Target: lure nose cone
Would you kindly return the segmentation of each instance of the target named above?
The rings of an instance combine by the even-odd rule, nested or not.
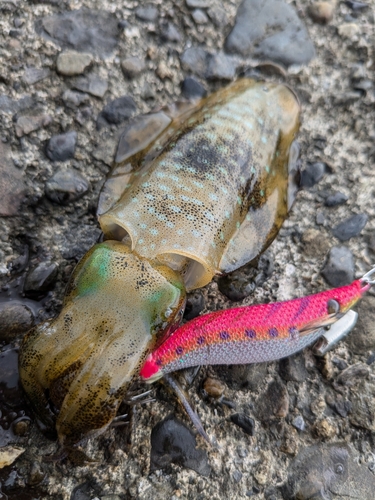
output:
[[[77,266],[69,283],[62,311],[56,319],[37,326],[25,338],[21,347],[20,360],[20,373],[23,386],[42,422],[49,426],[55,421],[60,443],[66,446],[74,445],[86,438],[102,432],[112,421],[133,377],[159,337],[178,318],[184,299],[184,289],[180,277],[172,270],[155,262],[150,263],[140,258],[123,243],[108,241],[92,248]]]
[[[157,363],[157,361],[151,353],[146,359],[146,360],[140,371],[140,375],[146,383],[152,383],[162,378],[163,374],[160,368]]]

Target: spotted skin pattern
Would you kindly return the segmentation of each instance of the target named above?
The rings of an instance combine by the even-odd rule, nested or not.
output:
[[[290,355],[302,349],[316,340],[322,333],[321,328],[335,322],[360,299],[363,293],[368,290],[369,286],[364,286],[361,280],[356,280],[352,284],[299,299],[282,302],[236,308],[215,312],[196,318],[179,328],[148,357],[140,372],[141,376],[147,381],[152,382],[171,372],[184,368],[201,365],[230,364],[245,364],[276,360]],[[340,311],[336,314],[329,313],[329,300],[337,301]]]
[[[118,162],[107,180],[98,208],[99,220],[106,241],[94,246],[74,269],[59,317],[38,325],[25,336],[20,351],[20,373],[22,384],[40,420],[48,427],[56,426],[60,442],[64,447],[73,446],[104,431],[111,423],[128,389],[147,355],[180,322],[186,291],[205,285],[218,272],[228,272],[254,259],[272,242],[289,210],[289,190],[293,183],[296,160],[294,139],[299,127],[300,106],[296,97],[287,86],[242,79],[195,104],[180,108],[182,114],[163,115],[162,111],[145,115],[134,125],[129,124],[126,142],[129,154],[123,162]],[[223,342],[229,342],[232,331],[222,331]],[[149,123],[142,133],[137,127],[140,123]],[[158,129],[158,118],[162,116],[162,127]],[[206,337],[196,340],[204,344]]]

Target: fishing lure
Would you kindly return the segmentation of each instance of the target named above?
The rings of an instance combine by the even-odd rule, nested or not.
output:
[[[301,298],[282,302],[240,307],[211,313],[196,318],[180,327],[153,352],[149,355],[140,372],[141,378],[151,383],[172,372],[185,368],[202,365],[237,364],[245,364],[276,360],[294,354],[311,344],[324,334],[326,330],[346,314],[375,282],[371,278],[375,268],[361,278],[349,285]]]
[[[358,314],[350,310],[375,282],[371,277],[375,272],[374,268],[359,279],[349,285],[301,298],[282,302],[240,307],[211,313],[198,317],[180,327],[163,342],[149,355],[140,371],[140,375],[148,384],[163,378],[175,392],[199,433],[208,443],[212,444],[198,416],[192,408],[186,395],[175,378],[170,375],[174,371],[195,366],[211,365],[249,364],[276,360],[292,355],[318,340],[315,346],[315,354],[322,355],[349,332],[354,327]]]
[[[295,137],[299,127],[300,106],[294,92],[284,85],[256,81],[244,78],[194,104],[174,106],[137,118],[127,126],[120,140],[114,167],[101,193],[98,210],[99,220],[106,241],[94,246],[77,265],[70,280],[59,317],[37,326],[26,335],[21,345],[19,363],[22,384],[40,420],[48,427],[56,427],[62,447],[73,446],[104,431],[112,422],[123,399],[146,357],[160,340],[179,324],[184,308],[185,292],[208,284],[216,273],[228,273],[253,260],[273,241],[294,200],[298,167],[298,148]]]

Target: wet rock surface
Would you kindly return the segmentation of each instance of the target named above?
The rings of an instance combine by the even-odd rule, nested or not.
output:
[[[188,0],[181,2],[100,1],[51,2],[3,2],[0,6],[0,324],[0,437],[5,466],[0,471],[0,495],[9,500],[34,500],[189,498],[211,499],[352,498],[372,500],[374,491],[375,353],[372,291],[357,307],[359,321],[353,332],[320,361],[307,349],[295,358],[267,364],[202,369],[189,377],[188,394],[210,438],[220,446],[216,450],[192,435],[193,425],[172,400],[160,400],[156,389],[151,393],[158,401],[134,406],[129,424],[109,428],[103,435],[83,445],[84,452],[94,462],[78,465],[67,459],[57,463],[41,459],[58,453],[57,442],[42,435],[18,383],[17,348],[28,326],[59,313],[64,289],[77,260],[102,237],[95,214],[99,192],[116,153],[118,141],[137,113],[144,114],[184,98],[197,98],[218,88],[245,72],[284,81],[297,92],[303,109],[302,126],[299,136],[302,172],[319,163],[328,167],[316,183],[300,192],[288,220],[268,250],[269,268],[254,263],[230,277],[217,279],[200,291],[190,293],[186,317],[229,307],[291,299],[350,282],[368,271],[374,259],[373,239],[375,212],[373,197],[374,128],[373,13],[371,3],[347,2],[336,3],[333,14],[319,4],[318,17],[311,19],[308,4],[262,3],[246,1]],[[167,432],[161,440],[158,460],[171,459],[167,468],[150,470],[151,430],[173,411],[188,429],[177,427],[176,448],[171,448]],[[42,263],[55,263],[59,272],[48,290],[26,298],[22,288],[27,274]],[[367,224],[345,243],[345,252],[337,254],[332,229],[354,214],[367,214]],[[58,55],[68,51],[89,55],[77,76],[57,72]],[[78,134],[66,159],[56,149],[51,157],[45,154],[50,138],[69,133]],[[105,106],[128,95],[131,100],[126,112],[111,109],[108,120],[101,114]],[[261,71],[253,67],[262,58],[281,64],[287,71],[268,64]],[[321,273],[328,254],[333,258],[323,279]],[[208,374],[217,381],[206,392]],[[137,58],[135,66],[121,64],[130,58]],[[344,459],[335,473],[336,456]],[[60,172],[70,172],[68,179],[58,177]],[[249,40],[266,27],[249,45]],[[126,146],[119,152],[126,157]]]

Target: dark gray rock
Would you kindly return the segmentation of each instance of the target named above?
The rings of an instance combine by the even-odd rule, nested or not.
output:
[[[203,294],[201,290],[196,290],[189,293],[187,297],[186,307],[185,308],[184,317],[186,320],[190,320],[198,316],[205,307],[205,302]]]
[[[267,373],[267,363],[261,363],[259,364],[240,365],[214,366],[212,369],[227,385],[230,389],[241,390],[250,390],[254,391],[257,390],[264,380]]]
[[[211,469],[208,463],[206,451],[196,448],[196,440],[192,432],[184,425],[172,415],[155,425],[151,434],[151,447],[150,472],[168,467],[173,463],[193,470],[199,474],[205,476],[209,476]]]
[[[55,263],[43,262],[38,265],[34,268],[29,271],[26,277],[23,290],[26,296],[30,296],[32,297],[36,295],[43,294],[53,288],[58,274],[58,265]]]
[[[364,381],[352,390],[350,397],[352,405],[352,410],[349,416],[349,420],[351,424],[362,429],[365,429],[373,433],[375,432],[375,389],[373,381],[368,382]]]
[[[351,413],[352,409],[352,404],[350,401],[346,400],[347,401],[338,401],[334,403],[333,408],[336,413],[343,418],[345,418]]]
[[[186,5],[190,8],[207,8],[211,6],[212,2],[212,0],[186,0]]]
[[[141,20],[147,22],[154,22],[157,20],[158,16],[158,11],[157,7],[156,7],[151,4],[149,4],[142,7],[138,7],[135,12],[136,17]]]
[[[73,169],[60,169],[45,183],[45,192],[47,197],[52,201],[63,205],[68,204],[80,198],[88,191],[89,185],[88,181],[75,170]]]
[[[207,12],[209,17],[214,25],[219,28],[226,27],[228,24],[228,17],[224,5],[218,4],[209,8]]]
[[[327,196],[325,200],[325,206],[329,207],[333,207],[344,204],[348,200],[348,196],[343,193],[337,191]]]
[[[232,414],[230,418],[233,423],[243,429],[243,431],[247,434],[251,436],[254,436],[255,432],[255,420],[250,417],[242,413],[235,413],[237,414]]]
[[[202,84],[192,77],[187,77],[182,81],[181,87],[182,95],[187,99],[195,99],[204,97],[208,92]]]
[[[26,305],[12,301],[12,302],[0,303],[0,341],[10,342],[13,341],[18,334],[27,332],[34,325],[34,316],[32,311]]]
[[[346,337],[346,341],[350,348],[351,352],[361,355],[365,355],[371,350],[375,349],[375,297],[367,295],[359,303],[357,309],[358,315],[358,321],[354,329],[348,337]]]
[[[77,139],[77,131],[72,131],[67,133],[56,135],[50,139],[46,148],[46,153],[49,158],[53,161],[65,161],[69,159],[74,157],[76,147]]]
[[[100,118],[104,119],[107,124],[119,124],[130,118],[136,110],[136,106],[134,101],[132,97],[128,96],[125,96],[118,98],[111,101],[104,107],[98,118],[98,122],[99,128],[101,123]]]
[[[346,241],[358,235],[366,225],[368,218],[367,214],[355,214],[335,226],[332,230],[333,235],[341,241]]]
[[[18,116],[16,123],[16,137],[22,137],[31,133],[41,128],[46,127],[52,122],[52,117],[48,114],[36,110]]]
[[[279,373],[282,378],[286,381],[291,381],[302,382],[306,380],[308,375],[303,354],[299,353],[299,354],[285,358],[279,361]]]
[[[191,47],[184,51],[181,57],[181,62],[184,69],[193,73],[201,77],[205,77],[207,70],[208,61],[209,57],[209,53],[201,47]]]
[[[332,444],[321,444],[302,449],[289,467],[287,481],[281,488],[284,500],[308,500],[349,498],[365,500],[373,500],[374,477],[365,464],[358,465],[355,454],[346,443],[334,443]]]
[[[66,232],[58,233],[54,236],[54,240],[60,249],[62,257],[67,260],[73,260],[78,261],[89,249],[97,243],[102,235],[101,231],[98,227],[90,225],[83,225],[78,222],[77,224],[73,224]]]
[[[85,93],[68,89],[63,94],[62,98],[64,102],[65,105],[70,108],[74,109],[79,106],[83,103],[85,103],[89,101],[89,96]]]
[[[217,53],[219,54],[214,54],[209,57],[208,62],[206,73],[206,78],[214,80],[225,80],[230,81],[234,79],[236,72],[237,65],[233,58],[222,53]]]
[[[193,18],[195,23],[199,25],[201,24],[205,24],[208,22],[208,18],[204,11],[200,9],[196,9],[192,12],[192,16]]]
[[[103,58],[110,56],[117,44],[120,31],[118,27],[118,22],[115,15],[109,12],[101,10],[78,9],[48,17],[39,20],[36,24],[36,29],[39,34],[56,43],[63,49],[74,49],[81,52],[89,52]]]
[[[305,422],[302,416],[300,415],[299,415],[295,417],[292,422],[293,427],[302,432],[305,430],[306,426]]]
[[[15,166],[11,158],[11,150],[10,146],[0,141],[0,216],[6,217],[13,216],[18,214],[26,192],[26,186],[24,182],[24,172]]]
[[[25,72],[22,78],[25,83],[29,85],[32,85],[40,81],[41,81],[50,76],[50,70],[47,68],[42,68],[28,67],[30,68],[26,68]]]
[[[321,273],[328,284],[334,287],[337,287],[349,284],[354,280],[354,261],[352,252],[346,247],[342,246],[340,247],[333,247],[330,251]]]
[[[249,279],[248,275],[244,275],[240,272],[235,272],[227,276],[223,276],[218,279],[218,285],[220,292],[232,301],[238,301],[242,300],[247,297],[255,290],[256,286],[255,282]]]
[[[225,47],[227,51],[239,54],[246,57],[255,57],[276,62],[288,66],[295,64],[306,64],[314,57],[315,53],[313,45],[303,24],[292,7],[281,0],[244,0],[238,8],[235,25],[225,42]]]
[[[162,40],[170,42],[179,42],[182,40],[182,36],[180,32],[174,24],[170,22],[166,22],[161,24],[160,31],[160,35],[162,39]]]
[[[105,94],[108,88],[108,84],[107,80],[103,79],[97,75],[92,73],[85,77],[81,77],[76,79],[73,83],[72,87],[83,92],[86,92],[96,97],[102,98]]]
[[[355,0],[346,0],[344,3],[355,12],[361,11],[363,10],[367,10],[370,4]]]
[[[134,78],[143,72],[146,68],[146,66],[145,61],[137,57],[128,57],[130,58],[123,59],[121,62],[121,67],[125,77],[132,79]]]
[[[289,409],[289,397],[286,385],[279,380],[274,380],[268,385],[267,390],[258,397],[255,407],[258,418],[264,422],[267,423],[275,419],[284,418],[288,415]]]
[[[306,188],[311,188],[321,180],[324,176],[326,172],[326,164],[321,162],[317,162],[312,164],[308,164],[305,169],[301,173],[301,187]]]
[[[369,377],[370,372],[370,368],[366,364],[362,363],[356,363],[356,364],[349,366],[340,373],[337,377],[335,382],[339,384],[344,385],[348,387],[352,387],[358,384],[358,382]]]

